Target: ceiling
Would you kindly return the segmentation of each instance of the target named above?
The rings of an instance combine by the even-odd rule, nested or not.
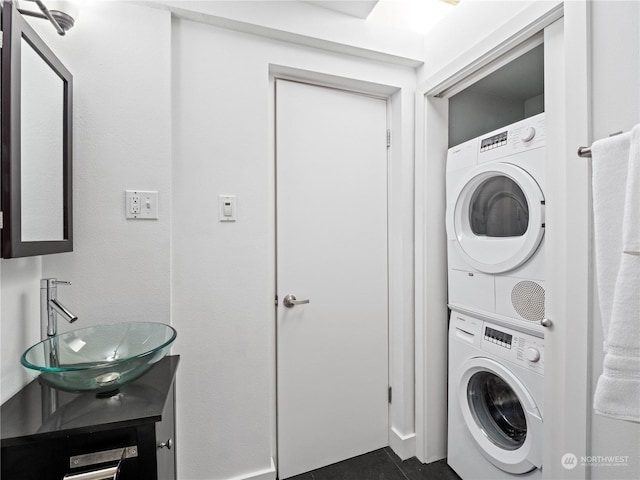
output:
[[[339,0],[341,1],[333,0],[301,0],[306,3],[345,14],[362,19],[366,19],[378,2],[378,0]]]

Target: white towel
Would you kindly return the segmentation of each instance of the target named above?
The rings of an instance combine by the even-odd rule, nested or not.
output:
[[[623,224],[623,253],[634,255],[640,255],[640,125],[637,125],[632,131],[628,172],[626,190],[624,215]]]
[[[593,190],[595,243],[597,282],[605,342],[603,372],[597,383],[594,400],[594,410],[599,414],[619,419],[640,422],[640,124],[629,133],[598,141],[593,144]]]

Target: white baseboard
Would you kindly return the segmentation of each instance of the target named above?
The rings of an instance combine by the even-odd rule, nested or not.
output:
[[[275,459],[271,458],[271,462],[269,468],[238,476],[228,479],[229,480],[276,480],[277,474],[274,460]]]
[[[401,460],[405,460],[414,456],[415,456],[416,442],[415,433],[404,435],[400,434],[393,426],[390,433],[390,448],[399,456]]]

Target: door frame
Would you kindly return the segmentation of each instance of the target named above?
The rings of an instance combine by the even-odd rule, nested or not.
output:
[[[270,183],[273,193],[270,208],[272,215],[271,221],[276,225],[276,203],[275,174],[276,162],[275,139],[276,132],[275,119],[275,80],[288,80],[323,87],[336,89],[386,100],[388,129],[391,133],[391,144],[387,152],[387,229],[389,356],[389,384],[393,390],[393,399],[389,406],[389,445],[400,458],[405,459],[415,455],[414,405],[414,355],[413,274],[414,268],[413,247],[413,160],[414,136],[413,123],[414,113],[404,106],[413,104],[414,93],[398,86],[382,84],[315,71],[306,70],[283,65],[269,64],[270,113]],[[274,307],[271,316],[271,334],[270,343],[272,350],[270,371],[271,397],[272,455],[277,466],[277,315]],[[276,239],[274,234],[272,249],[274,261],[274,271],[277,275]],[[403,129],[403,124],[412,127]],[[274,285],[277,289],[277,279]]]
[[[416,94],[416,237],[416,304],[416,455],[421,462],[430,462],[446,457],[447,441],[446,413],[447,409],[447,291],[446,234],[430,225],[445,225],[445,165],[448,146],[448,97],[453,87],[488,68],[499,58],[560,19],[564,24],[564,50],[553,59],[555,69],[551,83],[545,71],[545,96],[552,95],[555,108],[547,113],[548,132],[556,130],[556,134],[547,137],[546,169],[558,172],[547,186],[547,204],[556,204],[555,212],[547,216],[546,263],[555,273],[548,286],[547,315],[555,324],[545,332],[547,365],[554,364],[553,375],[545,375],[545,423],[555,427],[544,431],[543,464],[547,478],[586,478],[589,472],[582,466],[566,471],[559,462],[563,453],[587,454],[590,440],[590,359],[588,355],[591,323],[589,248],[590,244],[590,195],[589,164],[575,154],[577,145],[590,145],[589,98],[589,6],[587,0],[577,0],[572,2],[535,2],[450,64],[418,86]],[[567,221],[573,218],[570,246]]]

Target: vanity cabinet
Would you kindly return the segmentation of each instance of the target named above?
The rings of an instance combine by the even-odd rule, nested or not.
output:
[[[93,394],[73,394],[52,390],[34,381],[1,406],[1,479],[6,480],[53,480],[72,479],[80,473],[113,469],[121,459],[119,480],[176,480],[175,449],[175,393],[174,380],[179,356],[167,356],[141,378],[121,388],[117,395],[107,398],[98,398]]]

